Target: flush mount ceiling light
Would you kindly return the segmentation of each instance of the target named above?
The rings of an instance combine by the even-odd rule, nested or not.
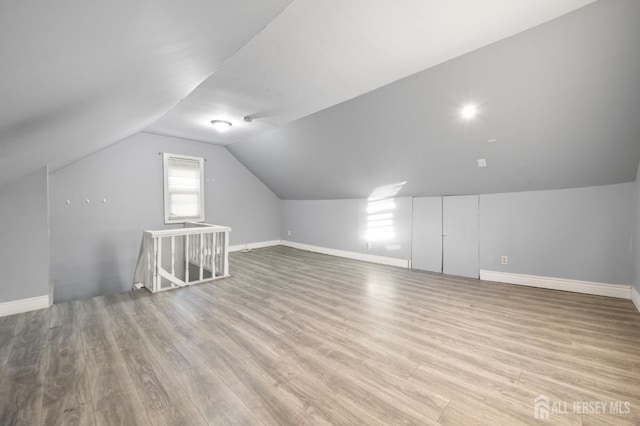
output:
[[[214,129],[218,131],[219,132],[225,132],[229,130],[232,125],[232,123],[228,121],[220,120],[212,120],[211,123],[213,125]]]
[[[467,104],[462,108],[460,112],[463,119],[468,120],[470,120],[476,117],[478,111],[476,106],[472,104]]]

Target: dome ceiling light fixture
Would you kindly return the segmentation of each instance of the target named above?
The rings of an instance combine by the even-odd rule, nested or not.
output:
[[[212,120],[211,123],[216,131],[223,133],[227,131],[231,128],[232,124],[231,122],[223,120]]]

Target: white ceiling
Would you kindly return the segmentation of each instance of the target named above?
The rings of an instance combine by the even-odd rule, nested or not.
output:
[[[281,198],[336,198],[368,196],[373,186],[407,181],[403,195],[421,195],[513,191],[606,184],[633,180],[639,159],[640,55],[637,45],[640,4],[637,0],[397,0],[190,0],[30,1],[0,0],[0,184],[45,165],[54,170],[142,131],[227,145],[232,153]],[[473,93],[486,100],[479,122],[463,128],[448,115]],[[235,125],[226,135],[213,131],[211,119],[227,119]],[[478,177],[476,158],[487,158],[489,167]],[[251,124],[241,121],[246,114],[256,117]],[[497,144],[476,143],[496,138]]]
[[[380,0],[333,0],[313,1],[295,0],[261,32],[232,56],[208,79],[160,119],[147,127],[149,132],[220,144],[227,144],[246,139],[347,100],[547,21],[593,2],[593,0],[447,0],[400,0],[392,2]],[[212,130],[211,119],[223,119],[233,123],[233,128],[223,135]],[[246,114],[256,117],[252,123],[245,123],[242,119]]]
[[[369,197],[379,189],[402,183],[398,196],[431,196],[495,193],[594,186],[635,181],[640,157],[640,0],[601,0],[551,21],[389,84],[350,100],[228,146],[235,156],[282,199],[328,199]],[[473,120],[463,120],[459,114],[464,104],[471,101],[478,106],[478,116]],[[478,168],[477,159],[486,159],[488,168]]]
[[[169,110],[216,70],[229,57],[259,32],[289,4],[291,0],[153,0],[76,1],[72,0],[2,0],[0,4],[0,184],[23,173],[47,165],[55,167],[83,157],[142,130]]]

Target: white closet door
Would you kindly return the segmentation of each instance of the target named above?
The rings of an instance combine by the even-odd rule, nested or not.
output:
[[[413,220],[412,243],[412,268],[441,273],[442,271],[442,197],[418,197],[413,199]]]
[[[479,221],[478,195],[472,196],[455,196],[443,197],[443,272],[447,274],[475,278],[479,277]]]

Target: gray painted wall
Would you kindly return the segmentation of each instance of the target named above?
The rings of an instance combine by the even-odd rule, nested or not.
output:
[[[631,237],[634,229],[634,191],[639,184],[630,183],[584,188],[484,195],[480,195],[480,269],[487,270],[626,285],[632,284],[634,271],[631,249]],[[426,226],[427,217],[415,217],[422,222],[411,223],[414,217],[410,197],[395,198],[394,225],[396,239],[383,243],[373,243],[371,250],[366,250],[365,237],[367,199],[282,201],[282,239],[324,247],[405,259],[411,258],[411,230]],[[509,265],[501,265],[499,258],[504,255],[509,257]]]
[[[633,261],[634,263],[634,285],[636,290],[640,293],[640,164],[639,164],[635,186],[635,208],[634,212],[635,228],[634,255]]]
[[[632,282],[631,238],[633,226],[634,183],[574,189],[481,195],[480,202],[480,269],[487,270],[628,285]],[[509,257],[509,265],[501,265],[500,258],[503,254]]]
[[[391,212],[393,216],[393,231],[394,237],[383,241],[372,241],[369,249],[367,249],[367,207],[369,203],[367,199],[317,200],[295,200],[282,201],[282,239],[307,244],[330,248],[402,259],[411,259],[411,217],[412,213],[410,197],[394,198],[395,207]],[[287,231],[291,231],[290,237]]]
[[[280,227],[280,207],[278,198],[223,147],[144,133],[140,133],[119,143],[51,174],[51,270],[55,283],[55,301],[57,302],[127,290],[131,287],[142,231],[146,229],[166,229],[163,220],[162,156],[157,153],[164,152],[205,157],[205,164],[205,176],[206,222],[232,226],[230,244],[237,244],[279,239]]]
[[[48,176],[46,168],[42,168],[0,186],[0,255],[0,303],[41,296],[49,295],[49,230],[47,196]]]

